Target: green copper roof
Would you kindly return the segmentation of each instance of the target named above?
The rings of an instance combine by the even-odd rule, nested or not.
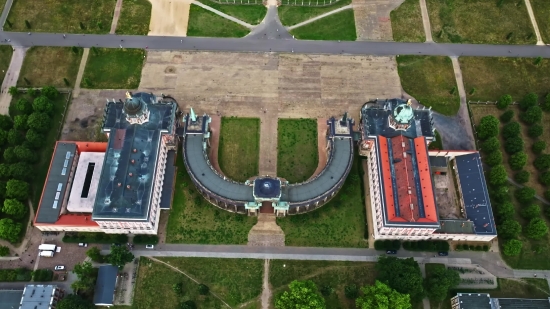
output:
[[[412,118],[414,117],[413,108],[409,105],[405,104],[401,104],[394,109],[393,114],[395,121],[402,124],[409,123]]]

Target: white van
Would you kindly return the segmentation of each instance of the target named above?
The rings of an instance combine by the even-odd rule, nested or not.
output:
[[[52,257],[54,256],[54,252],[52,251],[40,251],[39,256],[42,257]]]
[[[41,251],[55,251],[57,246],[53,244],[42,244],[40,245],[39,245],[38,249]]]

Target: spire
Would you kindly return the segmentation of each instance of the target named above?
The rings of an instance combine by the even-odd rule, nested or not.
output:
[[[196,115],[192,107],[191,108],[190,115],[191,121],[195,122],[197,120]]]

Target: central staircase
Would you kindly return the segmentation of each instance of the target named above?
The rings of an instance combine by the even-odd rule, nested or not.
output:
[[[257,224],[253,226],[248,235],[248,246],[285,246],[285,237],[284,233],[281,228],[277,225],[276,220],[275,214],[271,213],[260,213],[258,216],[258,220]]]

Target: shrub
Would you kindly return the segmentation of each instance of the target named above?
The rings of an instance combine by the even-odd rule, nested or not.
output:
[[[497,227],[498,234],[503,238],[506,239],[511,239],[515,238],[520,234],[522,229],[521,225],[517,221],[513,220],[507,220]]]
[[[534,107],[529,107],[526,112],[525,112],[520,115],[521,120],[525,122],[527,124],[533,124],[537,122],[540,122],[542,118],[542,109],[538,106],[532,106]]]
[[[52,281],[53,279],[53,271],[49,269],[38,269],[32,273],[32,277],[34,281],[41,282]]]
[[[523,184],[529,181],[530,175],[529,171],[521,170],[514,175],[514,180],[518,183]]]
[[[536,193],[535,189],[528,187],[522,187],[524,188],[520,188],[515,191],[514,195],[517,200],[522,203],[529,203],[533,200]]]
[[[116,234],[96,233],[92,233],[82,232],[80,233],[66,233],[62,240],[63,242],[72,243],[78,243],[82,242],[87,243],[98,243],[102,244],[123,243],[128,243],[128,236],[125,234]]]
[[[546,147],[546,142],[544,141],[536,141],[532,146],[532,150],[535,154],[539,154],[543,152],[541,151],[544,151]]]
[[[497,103],[497,108],[501,109],[505,109],[506,108],[512,103],[512,99],[511,95],[505,95],[501,96]]]
[[[356,299],[359,295],[359,291],[358,287],[354,284],[350,284],[352,285],[346,285],[344,290],[345,294],[345,296],[349,299]]]
[[[528,93],[528,94],[524,96],[522,100],[520,102],[519,107],[524,111],[528,110],[528,108],[536,106],[538,102],[538,95],[535,93]]]
[[[207,295],[209,292],[209,287],[204,284],[199,284],[198,289],[200,295]]]
[[[134,244],[157,244],[159,240],[158,236],[156,235],[135,235],[133,241]]]
[[[549,167],[550,169],[550,154],[541,154],[534,160],[533,165],[539,170],[547,170]]]
[[[536,240],[541,239],[548,233],[548,227],[542,218],[535,218],[531,220],[527,226],[525,231],[525,235],[529,238],[534,239]]]
[[[526,165],[527,161],[527,156],[525,152],[519,152],[514,154],[510,157],[509,164],[512,170],[519,170],[523,168]]]
[[[505,221],[507,219],[513,219],[515,213],[515,209],[513,204],[510,202],[504,202],[502,203],[497,205],[496,212],[497,216],[501,221]]]
[[[540,183],[541,183],[546,186],[550,185],[550,172],[547,171],[540,174],[539,179]]]
[[[539,205],[533,204],[531,205],[526,207],[520,211],[521,216],[526,219],[532,219],[538,217],[540,217],[541,213],[541,210]]]
[[[536,138],[542,135],[543,133],[543,129],[542,125],[538,124],[533,124],[528,130],[528,135],[533,138]]]
[[[495,200],[500,203],[505,202],[510,200],[509,192],[508,187],[507,185],[501,185],[499,186],[494,186],[489,189],[490,195]]]
[[[31,271],[25,268],[19,268],[15,269],[0,269],[0,282],[4,282],[25,281],[30,281],[32,277],[32,275]]]
[[[505,124],[502,130],[502,136],[506,139],[513,137],[517,137],[520,133],[521,129],[521,127],[519,123],[515,121]]]
[[[518,240],[514,239],[513,239],[503,244],[503,254],[507,256],[516,256],[520,254],[521,252],[522,246],[522,242]]]
[[[506,183],[507,179],[507,174],[505,169],[503,165],[497,165],[493,167],[492,168],[489,173],[489,183],[494,186],[497,185],[501,185]]]
[[[488,245],[484,245],[483,247],[483,251],[487,251],[485,252],[489,251],[489,246]]]
[[[488,116],[484,116],[480,121],[480,124],[477,131],[478,136],[481,140],[485,140],[488,138],[492,137],[496,137],[499,133],[499,122],[497,118],[491,115],[486,115]]]
[[[514,137],[507,139],[504,146],[505,150],[508,154],[513,154],[524,150],[524,142],[522,138],[520,137]]]
[[[481,144],[481,149],[483,152],[488,154],[500,148],[500,143],[497,137],[491,137]]]
[[[541,106],[544,111],[549,112],[550,110],[550,93],[548,93],[545,98],[545,100],[543,104]]]
[[[492,167],[493,166],[498,165],[502,163],[502,152],[499,150],[495,151],[494,151],[487,155],[485,159],[485,163]]]
[[[507,111],[503,113],[500,117],[500,120],[504,123],[508,123],[514,116],[514,111],[512,110],[507,110]]]
[[[10,251],[8,247],[6,246],[0,246],[0,257],[4,257],[9,255],[10,253]]]

